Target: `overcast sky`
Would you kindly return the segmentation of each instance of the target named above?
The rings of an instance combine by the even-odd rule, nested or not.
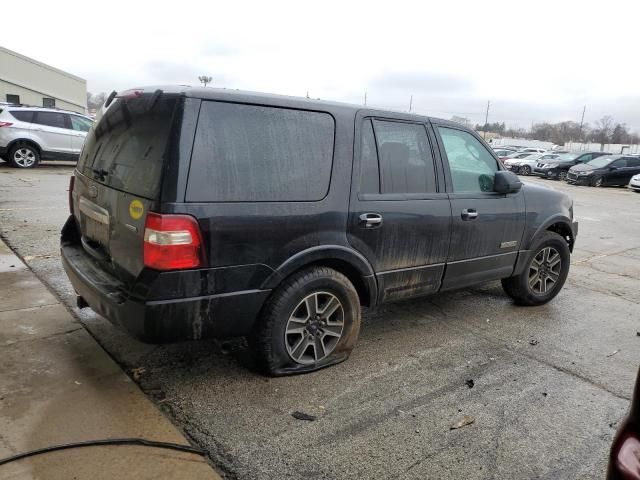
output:
[[[492,101],[488,121],[505,121],[508,126],[530,127],[531,122],[570,120],[579,121],[583,106],[587,104],[586,122],[592,123],[606,113],[640,131],[640,36],[637,25],[640,20],[640,1],[579,1],[415,1],[266,1],[191,2],[93,1],[38,2],[23,0],[12,4],[12,12],[1,25],[3,46],[88,79],[89,91],[98,92],[149,84],[198,84],[197,75],[212,75],[214,86],[305,96],[362,104],[365,90],[369,105],[406,110],[413,94],[413,111],[440,117],[464,116],[475,122],[483,121],[487,100]]]

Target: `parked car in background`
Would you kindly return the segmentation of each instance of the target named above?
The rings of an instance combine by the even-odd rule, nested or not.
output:
[[[534,169],[534,174],[547,178],[554,179],[566,180],[568,171],[572,166],[588,162],[603,155],[609,155],[609,153],[603,152],[587,152],[583,153],[570,153],[564,154],[555,159],[549,161],[539,162]]]
[[[74,112],[55,109],[10,105],[1,105],[0,110],[0,157],[6,160],[13,166],[19,168],[33,168],[42,160],[77,160],[83,145],[86,136],[93,122],[90,118]]]
[[[632,177],[630,181],[628,186],[632,191],[640,193],[640,174]]]
[[[531,175],[534,169],[538,164],[540,162],[552,161],[560,156],[557,154],[551,153],[547,153],[541,154],[531,154],[521,159],[512,162],[511,165],[513,166],[512,171],[521,175]]]
[[[507,149],[494,148],[494,152],[498,157],[498,158],[502,160],[509,157],[510,156],[517,152],[515,150]]]
[[[525,162],[535,162],[542,155],[538,153],[523,152],[519,152],[506,158],[503,163],[507,169],[516,173],[520,173],[520,167],[523,163],[527,165],[527,169],[530,165]]]
[[[462,288],[490,280],[501,280],[505,292],[521,305],[542,305],[557,296],[567,277],[577,231],[572,200],[562,192],[524,184],[500,165],[494,153],[476,132],[451,121],[316,100],[211,88],[191,88],[178,86],[123,92],[106,102],[90,132],[70,185],[70,215],[61,233],[62,264],[78,296],[78,307],[89,307],[147,342],[174,341],[219,336],[247,336],[260,366],[272,376],[308,372],[346,360],[357,341],[362,307]],[[115,148],[132,137],[126,148]]]
[[[640,372],[639,372],[629,412],[620,425],[614,438],[610,454],[607,475],[607,480],[640,480]]]
[[[599,187],[604,186],[627,185],[634,175],[640,174],[640,157],[620,155],[607,155],[596,158],[587,163],[576,165],[569,169],[567,177],[567,182],[572,184],[583,185],[587,185]]]
[[[528,152],[529,153],[544,153],[548,150],[547,149],[534,147],[526,147],[519,150],[519,151],[524,153]]]

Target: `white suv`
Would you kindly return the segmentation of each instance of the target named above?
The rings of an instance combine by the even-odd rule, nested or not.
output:
[[[63,110],[5,104],[0,104],[0,157],[8,161],[12,166],[20,168],[31,168],[36,166],[41,159],[56,160],[77,160],[86,136],[93,122],[90,118],[73,112]]]

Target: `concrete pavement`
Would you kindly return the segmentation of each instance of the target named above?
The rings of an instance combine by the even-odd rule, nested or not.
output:
[[[386,305],[365,314],[358,344],[349,362],[305,376],[269,379],[255,373],[243,341],[207,341],[162,345],[143,345],[90,310],[73,308],[73,291],[60,265],[58,232],[69,214],[66,191],[72,168],[52,163],[27,172],[13,169],[0,163],[0,234],[125,370],[144,367],[146,371],[135,381],[209,456],[226,478],[293,479],[341,479],[362,478],[515,480],[546,479],[602,479],[613,434],[628,405],[640,361],[639,283],[640,279],[640,195],[618,188],[594,189],[527,177],[523,180],[562,190],[574,198],[580,230],[569,278],[562,292],[548,306],[516,308],[495,283],[425,299]],[[468,414],[476,419],[473,424],[453,431],[449,428]],[[291,416],[296,410],[316,416],[317,421],[301,421]],[[473,389],[465,382],[475,380]]]
[[[31,450],[66,443],[113,438],[135,437],[158,441],[189,445],[186,438],[144,395],[130,379],[24,264],[0,240],[0,378],[0,459]],[[138,446],[101,446],[45,454],[0,466],[0,479],[108,479],[119,478],[156,479],[203,479],[212,480],[220,478],[203,457],[196,454]]]

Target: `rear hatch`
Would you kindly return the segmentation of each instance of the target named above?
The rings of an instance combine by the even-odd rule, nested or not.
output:
[[[148,212],[158,208],[164,169],[171,160],[171,143],[177,141],[175,132],[179,130],[183,99],[177,95],[164,94],[160,91],[148,92],[137,90],[121,94],[102,112],[87,136],[77,167],[76,177],[73,189],[73,211],[79,227],[84,250],[99,262],[103,268],[125,281],[133,280],[143,268],[143,244],[145,220]]]

